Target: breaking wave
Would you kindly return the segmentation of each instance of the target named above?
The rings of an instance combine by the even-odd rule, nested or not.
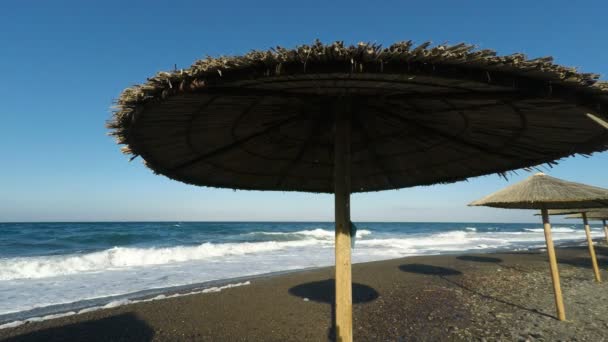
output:
[[[569,233],[576,232],[577,230],[567,227],[552,227],[551,230],[554,233]],[[523,230],[530,232],[538,233],[542,233],[544,232],[544,228],[526,228]]]
[[[14,258],[0,259],[0,280],[9,280],[23,278],[41,278],[74,274],[82,272],[91,272],[131,267],[167,264],[229,256],[237,256],[278,250],[296,247],[304,247],[316,244],[315,240],[300,240],[298,241],[276,241],[214,244],[206,243],[196,246],[179,246],[167,248],[131,248],[117,247],[97,252],[79,255],[70,255]]]

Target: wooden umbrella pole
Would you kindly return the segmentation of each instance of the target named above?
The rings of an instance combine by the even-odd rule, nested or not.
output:
[[[336,107],[334,159],[335,214],[335,302],[336,341],[351,342],[353,338],[352,331],[352,290],[351,257],[350,214],[350,185],[351,177],[350,173],[351,155],[351,125],[348,104],[341,98]]]
[[[559,320],[563,321],[566,319],[561,288],[559,272],[551,232],[551,227],[548,213],[547,209],[542,208],[541,211],[543,222],[544,231],[549,259],[554,292],[557,315]]]
[[[586,212],[583,212],[582,215],[586,234],[589,250],[595,277],[596,282],[601,282],[601,274],[600,274],[598,265],[594,248],[593,240],[592,240],[590,228],[589,226]]]
[[[608,227],[607,222],[604,218],[603,222],[603,226],[605,234],[606,241],[608,244]]]

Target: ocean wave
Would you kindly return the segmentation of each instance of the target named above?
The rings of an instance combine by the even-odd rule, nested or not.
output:
[[[508,240],[485,234],[480,234],[468,231],[457,230],[421,236],[414,236],[406,238],[394,238],[368,239],[357,242],[358,246],[374,248],[391,249],[407,254],[424,254],[429,251],[448,250],[453,251],[496,247],[503,246],[509,243]]]
[[[333,240],[335,237],[335,233],[333,230],[329,230],[318,228],[314,229],[291,232],[268,232],[264,231],[247,233],[247,235],[254,236],[272,236],[279,237],[287,239],[294,239],[294,240],[311,238],[321,240]],[[362,229],[358,229],[356,235],[357,238],[361,238],[372,234],[371,230]]]
[[[578,231],[574,229],[569,227],[552,227],[551,230],[554,233],[568,233],[575,232]],[[524,228],[525,231],[539,233],[543,233],[545,229],[541,228]]]
[[[43,257],[25,257],[0,259],[0,280],[8,280],[26,278],[42,278],[74,274],[82,272],[92,272],[132,267],[167,264],[229,256],[237,256],[262,252],[266,252],[298,247],[304,247],[319,244],[313,239],[293,241],[274,241],[214,244],[206,243],[196,246],[180,246],[165,248],[134,248],[116,247],[102,251],[79,255],[63,255]]]

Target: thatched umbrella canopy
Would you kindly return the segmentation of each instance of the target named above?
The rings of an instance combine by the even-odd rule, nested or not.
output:
[[[561,208],[599,208],[608,206],[608,190],[583,184],[566,181],[548,176],[543,173],[537,173],[529,178],[468,204],[472,206],[485,206],[501,208],[534,209],[540,209],[543,218],[544,230],[550,264],[556,304],[557,315],[560,320],[565,320],[565,315],[556,257],[551,232],[548,209]],[[588,224],[585,219],[585,224],[590,254],[593,263],[596,280],[601,281],[597,262]]]
[[[579,183],[566,181],[546,175],[543,173],[538,173],[520,182],[493,193],[471,203],[470,206],[486,206],[500,208],[531,209],[564,209],[566,213],[581,212],[572,210],[580,210],[584,211],[584,209],[571,209],[576,208],[590,207],[588,209],[608,207],[608,189],[591,186]]]
[[[586,215],[589,220],[607,220],[608,218],[608,209],[593,209],[591,210],[584,211]],[[567,218],[565,219],[578,219],[582,218],[582,211],[574,213],[565,213],[568,214],[573,214],[565,217]]]
[[[589,216],[587,215],[591,212],[597,211],[599,208],[577,208],[575,209],[560,209],[548,210],[548,215],[559,215],[574,214],[578,214],[578,218],[582,218],[584,227],[589,248],[590,255],[596,281],[601,282],[601,274],[600,274],[592,238],[591,233],[590,227],[588,223]],[[608,241],[608,230],[604,229],[607,241]]]
[[[587,213],[588,218],[591,213],[600,214],[603,212],[608,210],[608,209],[602,208],[575,208],[571,209],[552,209],[548,210],[548,214],[551,215],[564,215],[577,214],[580,219],[583,216],[580,214],[584,212]],[[536,216],[541,215],[539,214],[535,214]]]
[[[601,209],[599,210],[586,211],[584,216],[589,220],[595,220],[602,221],[606,240],[608,244],[608,226],[607,222],[608,218],[608,209]],[[583,215],[583,211],[581,211],[576,214],[565,217],[568,219],[584,219]]]
[[[254,51],[239,57],[205,58],[186,69],[159,73],[143,84],[126,89],[120,96],[114,116],[108,125],[126,153],[142,157],[153,171],[183,182],[196,185],[240,189],[336,193],[336,319],[338,339],[352,339],[350,272],[349,197],[351,192],[372,191],[463,180],[469,177],[534,166],[578,153],[586,154],[608,149],[608,131],[600,125],[608,116],[608,85],[598,81],[598,76],[553,64],[550,57],[529,60],[522,53],[499,57],[492,50],[476,50],[468,44],[430,46],[429,42],[416,47],[410,42],[397,43],[385,49],[373,44],[344,45],[340,42],[328,45],[318,43],[293,49],[277,48],[266,51]]]

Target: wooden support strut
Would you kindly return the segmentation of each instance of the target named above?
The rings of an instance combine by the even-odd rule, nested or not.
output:
[[[557,315],[558,319],[562,321],[566,319],[561,288],[559,272],[557,264],[556,256],[551,233],[551,227],[549,219],[548,210],[544,208],[541,211],[542,218],[544,231],[549,259],[554,292]]]
[[[340,342],[349,342],[353,341],[352,328],[352,290],[351,257],[350,214],[350,190],[351,176],[350,172],[351,156],[351,127],[349,105],[348,100],[339,99],[336,108],[334,159],[335,220],[335,304],[336,340]]]
[[[597,282],[601,282],[601,274],[600,274],[596,256],[592,238],[590,228],[588,223],[587,214],[588,213],[584,212],[582,214],[588,245],[594,273],[595,279]]]

